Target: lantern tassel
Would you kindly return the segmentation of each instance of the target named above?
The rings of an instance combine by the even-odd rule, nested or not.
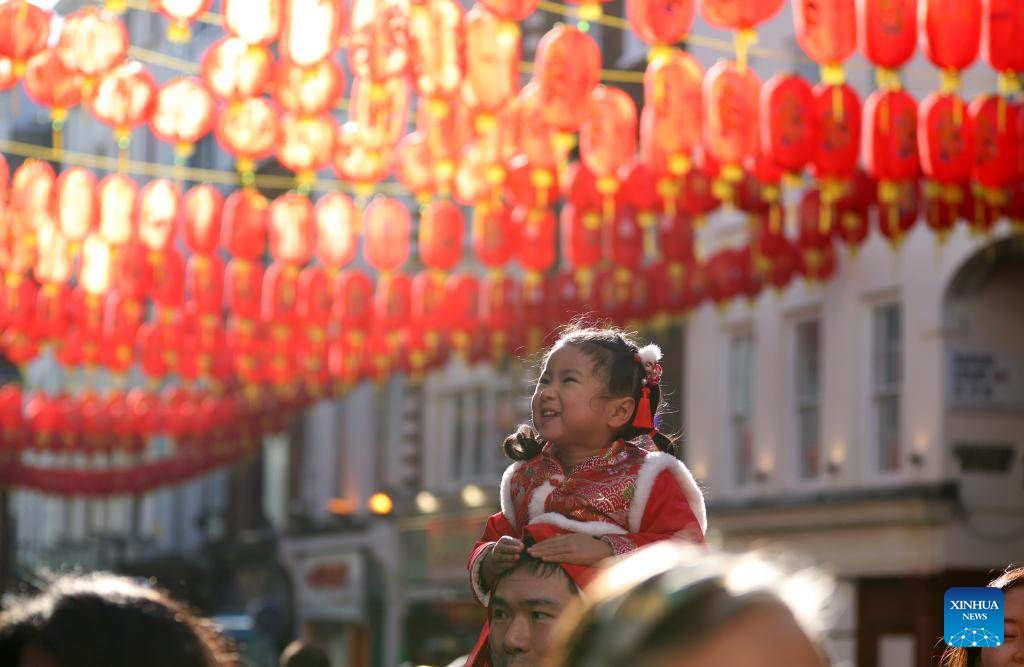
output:
[[[636,408],[636,412],[633,421],[633,426],[638,429],[649,430],[653,428],[653,423],[651,411],[651,406],[650,391],[649,387],[644,386],[642,390],[642,395]]]

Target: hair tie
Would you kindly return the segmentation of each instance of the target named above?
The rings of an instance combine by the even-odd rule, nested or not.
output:
[[[653,421],[653,410],[650,387],[660,385],[663,368],[659,362],[662,356],[661,350],[657,345],[649,344],[638,350],[634,357],[644,370],[641,395],[632,424],[635,428],[649,432],[653,435],[656,430]]]

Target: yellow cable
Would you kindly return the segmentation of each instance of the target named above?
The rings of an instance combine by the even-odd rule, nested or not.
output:
[[[115,172],[129,173],[157,178],[173,178],[241,187],[241,177],[236,172],[189,167],[178,167],[173,165],[132,160],[122,162],[117,158],[63,150],[58,155],[53,148],[4,139],[0,139],[0,151],[14,155]],[[296,187],[296,177],[273,175],[256,175],[254,185],[271,189],[289,190]],[[355,189],[348,183],[335,179],[317,179],[311,189],[318,191],[342,191],[351,192]],[[374,191],[395,196],[409,194],[406,189],[394,182],[374,185]]]
[[[200,70],[198,63],[196,63],[155,51],[134,46],[130,46],[128,50],[129,56],[143,62],[194,75],[198,75]]]

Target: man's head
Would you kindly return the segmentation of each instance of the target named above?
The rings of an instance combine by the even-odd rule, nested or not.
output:
[[[515,566],[501,575],[495,582],[489,607],[490,627],[490,654],[492,667],[535,667],[540,664],[547,652],[549,633],[556,619],[579,594],[576,585],[559,565],[534,559],[524,552]]]

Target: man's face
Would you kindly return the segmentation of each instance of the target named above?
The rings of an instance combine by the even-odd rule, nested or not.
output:
[[[547,652],[549,633],[557,618],[575,597],[570,588],[568,577],[560,570],[548,577],[524,570],[515,571],[500,580],[493,593],[490,608],[490,652],[493,667],[535,667],[540,664]]]

